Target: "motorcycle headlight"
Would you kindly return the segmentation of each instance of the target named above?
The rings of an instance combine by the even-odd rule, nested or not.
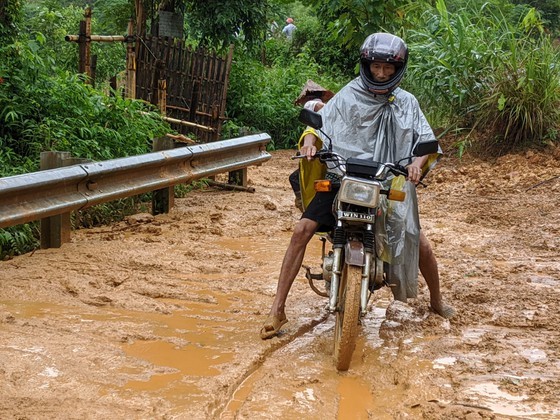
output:
[[[373,208],[379,204],[379,199],[381,187],[378,181],[373,181],[350,177],[345,177],[342,181],[338,196],[338,200],[342,202]]]

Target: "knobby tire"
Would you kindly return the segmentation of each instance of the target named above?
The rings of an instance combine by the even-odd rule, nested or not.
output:
[[[355,347],[358,329],[359,314],[360,308],[360,292],[362,268],[355,266],[351,266],[344,264],[340,281],[339,290],[339,305],[336,317],[334,339],[334,355],[336,367],[338,371],[348,371],[353,352]]]

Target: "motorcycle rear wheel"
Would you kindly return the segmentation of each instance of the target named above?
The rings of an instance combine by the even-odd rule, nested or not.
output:
[[[344,264],[340,281],[338,294],[339,300],[338,308],[336,315],[334,338],[334,352],[335,364],[338,371],[346,371],[348,370],[356,342],[360,308],[360,292],[362,268],[357,266],[351,266]]]

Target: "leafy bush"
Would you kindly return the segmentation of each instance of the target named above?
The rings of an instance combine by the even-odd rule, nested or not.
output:
[[[225,126],[224,136],[260,131],[265,131],[272,136],[271,148],[289,148],[294,147],[302,131],[302,126],[298,121],[299,108],[293,104],[309,78],[326,88],[336,91],[353,77],[352,70],[357,54],[348,55],[325,35],[324,29],[309,9],[298,6],[294,16],[298,15],[296,32],[290,41],[282,35],[268,38],[264,43],[261,53],[258,57],[246,52],[236,55],[230,76],[227,107],[229,120]]]
[[[498,154],[526,144],[539,145],[549,140],[556,141],[560,118],[560,51],[552,45],[548,37],[541,37],[537,39],[527,38],[511,41],[511,47],[508,54],[496,66],[495,71],[488,74],[485,85],[485,92],[476,108],[476,128],[489,134],[490,144]]]
[[[297,120],[299,109],[293,104],[306,81],[312,79],[326,88],[336,90],[335,82],[330,78],[318,75],[317,65],[310,58],[303,54],[284,66],[267,66],[255,59],[248,56],[237,58],[230,75],[230,88],[228,94],[228,116],[230,120],[226,125],[226,130],[224,134],[234,136],[251,132],[267,132],[272,138],[271,148],[289,148],[294,147],[302,131],[302,126]],[[287,42],[280,39],[273,42]]]
[[[20,255],[34,250],[39,246],[39,242],[37,238],[39,237],[38,228],[38,223],[33,223],[20,226],[10,227],[4,229],[0,229],[0,260],[4,260],[14,256],[15,255]]]
[[[418,97],[433,125],[443,127],[469,130],[472,134],[462,142],[463,146],[478,143],[495,146],[493,153],[502,153],[522,144],[538,144],[543,140],[555,138],[560,122],[559,106],[560,102],[558,52],[544,32],[539,16],[534,9],[524,8],[526,14],[519,16],[520,8],[509,5],[498,7],[490,3],[483,3],[477,11],[471,9],[476,2],[458,6],[449,14],[444,0],[437,0],[436,7],[425,12],[426,29],[409,31],[410,62],[409,69],[404,85]]]
[[[297,31],[295,33],[292,42],[285,43],[289,48],[283,64],[291,62],[294,57],[303,56],[311,58],[317,67],[317,71],[321,74],[327,74],[338,79],[344,79],[348,80],[352,78],[356,75],[356,66],[358,62],[359,49],[351,44],[350,47],[343,45],[339,45],[337,39],[326,31],[324,26],[316,16],[311,16],[303,15],[298,21]],[[266,49],[270,48],[270,44],[268,44]]]
[[[37,169],[38,157],[41,151],[51,150],[70,151],[75,157],[103,160],[149,152],[149,140],[169,132],[169,127],[149,105],[139,101],[124,99],[117,95],[111,97],[85,84],[80,77],[52,66],[34,53],[38,43],[33,39],[26,42],[20,41],[4,48],[4,53],[12,58],[6,67],[0,67],[3,82],[0,86],[0,144],[3,148],[0,156],[5,164],[24,164],[23,172]],[[13,171],[4,167],[3,174]]]
[[[39,152],[52,150],[67,151],[76,157],[98,160],[104,160],[150,152],[150,139],[169,133],[170,128],[153,109],[149,104],[134,100],[124,99],[118,95],[109,96],[85,83],[75,70],[69,71],[63,68],[66,64],[64,51],[55,50],[58,46],[57,42],[49,43],[49,37],[38,31],[30,30],[25,34],[20,34],[0,44],[0,143],[0,176],[8,176],[39,170]],[[0,230],[1,259],[33,250],[38,245],[36,223]],[[125,210],[138,205],[138,200],[132,199],[108,203],[88,210],[78,216],[77,221],[89,226],[114,219],[117,211],[121,218]],[[64,15],[48,12],[36,14],[35,19],[45,19],[45,27],[53,32],[64,20]],[[62,67],[58,64],[57,58],[61,59]],[[53,28],[46,22],[54,22]],[[26,24],[34,23],[32,18]],[[124,64],[124,57],[120,61]]]

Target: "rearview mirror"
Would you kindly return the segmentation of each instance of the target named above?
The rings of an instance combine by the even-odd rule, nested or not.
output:
[[[299,117],[299,121],[315,129],[319,129],[322,128],[322,118],[320,114],[308,109],[304,108],[300,112]]]
[[[437,153],[439,149],[439,144],[437,140],[433,140],[429,141],[426,141],[417,143],[413,150],[413,155],[416,156],[423,156],[435,153]]]

